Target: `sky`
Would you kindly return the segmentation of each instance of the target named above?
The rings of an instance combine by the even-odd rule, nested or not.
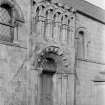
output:
[[[87,1],[91,3],[104,9],[105,11],[105,0],[84,0]]]

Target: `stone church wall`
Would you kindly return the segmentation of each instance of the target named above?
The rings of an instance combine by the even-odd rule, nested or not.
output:
[[[73,105],[74,89],[74,81],[73,68],[73,63],[69,62],[70,61],[68,58],[68,62],[66,60],[69,56],[69,53],[73,54],[69,57],[74,61],[74,52],[74,42],[73,38],[74,36],[74,28],[73,30],[74,25],[74,21],[70,22],[69,18],[72,20],[72,13],[68,14],[67,10],[63,17],[62,13],[58,13],[66,11],[62,8],[59,9],[59,8],[59,6],[54,5],[50,7],[50,4],[46,3],[49,7],[48,9],[46,6],[45,10],[49,9],[48,10],[48,12],[52,12],[52,8],[54,7],[58,8],[58,11],[55,12],[55,17],[56,15],[59,16],[56,19],[57,22],[54,28],[55,30],[56,35],[57,35],[57,32],[61,34],[58,35],[63,35],[61,40],[64,45],[64,46],[60,45],[61,43],[60,41],[57,36],[54,37],[56,41],[54,42],[53,42],[49,39],[51,41],[47,42],[43,37],[39,37],[44,33],[38,33],[34,32],[33,28],[31,25],[36,25],[32,19],[31,21],[31,15],[33,16],[32,12],[35,12],[34,8],[31,8],[30,0],[22,0],[24,1],[19,0],[15,1],[9,0],[3,0],[6,1],[4,2],[9,4],[13,3],[13,7],[16,11],[17,12],[16,17],[14,20],[16,19],[16,26],[18,25],[19,26],[14,28],[14,35],[16,35],[16,37],[14,37],[13,42],[5,41],[8,39],[4,39],[4,41],[0,40],[0,93],[0,105],[39,105],[42,97],[40,91],[41,87],[40,85],[41,81],[40,77],[41,75],[40,71],[41,72],[40,68],[36,68],[33,66],[36,62],[39,59],[37,59],[34,51],[37,49],[37,50],[41,50],[40,54],[51,52],[54,52],[49,56],[54,56],[53,53],[57,56],[53,59],[55,59],[59,66],[58,72],[54,75],[52,79],[53,83],[53,91],[52,93],[53,99],[54,104],[65,104],[63,105],[69,104]],[[71,48],[65,47],[65,42],[67,46],[68,40],[68,39],[65,40],[65,34],[67,35],[71,34],[72,36],[70,40],[72,40],[72,43],[68,46],[72,46],[73,52],[71,52]],[[60,23],[60,25],[62,24],[57,21],[61,21],[58,18],[64,21],[63,22],[62,29],[62,33],[59,32],[61,31],[57,29]],[[47,26],[46,34],[49,35],[46,37],[51,38],[48,33],[53,30],[48,28],[50,27]],[[40,22],[39,20],[38,27],[43,29],[43,24],[39,24]],[[49,13],[48,16],[48,21],[50,21],[49,17],[51,18]],[[68,67],[71,70],[63,70]],[[64,68],[63,67],[62,69],[63,65],[67,65]],[[39,32],[44,31],[42,30],[38,30]],[[66,16],[70,14],[71,17]],[[70,27],[67,27],[69,23]],[[37,39],[36,37],[36,33],[38,37]],[[36,41],[38,45],[36,47]],[[68,63],[71,63],[71,67],[69,64]],[[52,26],[52,22],[51,22],[51,27]],[[75,19],[73,16],[73,20]],[[70,28],[71,32],[68,28]],[[31,32],[31,28],[32,30],[33,32]],[[70,52],[67,50],[68,48]],[[2,3],[2,0],[1,1],[0,3]],[[58,41],[59,40],[59,42],[55,42]],[[30,10],[32,9],[33,11]],[[36,15],[35,13],[34,16]],[[53,46],[51,47],[48,46]],[[62,15],[62,19],[61,18]],[[65,57],[66,54],[66,58]]]
[[[77,105],[103,105],[105,104],[104,99],[102,94],[100,97],[98,97],[100,92],[101,95],[101,92],[104,93],[104,88],[100,88],[103,86],[103,87],[105,86],[104,82],[105,78],[103,72],[104,74],[105,64],[105,58],[104,60],[105,54],[105,25],[97,21],[83,15],[79,14],[77,14],[77,19],[76,23],[77,29],[78,30],[76,34],[77,36],[75,37],[78,37],[79,34],[78,33],[79,31],[83,31],[84,42],[82,44],[84,44],[83,49],[79,48],[81,49],[78,48],[77,67],[76,71],[77,73]],[[99,85],[100,87],[98,89],[100,90],[97,90],[97,88]],[[81,44],[78,40],[78,42],[76,42],[80,44]],[[82,51],[78,51],[81,50],[79,49],[84,50]],[[82,57],[81,55],[82,52]],[[79,47],[81,46],[77,46]]]
[[[30,0],[18,0],[14,1],[10,0],[0,0],[0,4],[7,3],[7,4],[12,5],[13,3],[14,9],[15,7],[18,12],[20,17],[20,20],[20,21],[17,20],[18,27],[14,28],[14,35],[18,36],[18,38],[15,38],[14,36],[13,42],[9,42],[0,40],[0,105],[19,105],[20,103],[19,99],[22,99],[21,93],[18,92],[18,95],[16,95],[16,92],[20,90],[17,89],[16,91],[16,86],[18,89],[19,84],[20,83],[15,81],[19,81],[17,79],[19,73],[23,67],[24,62],[26,61],[28,52],[27,50],[28,42],[27,44],[29,33],[30,35],[30,4]],[[15,17],[18,19],[19,17]],[[7,31],[5,30],[4,30],[5,32]],[[1,33],[1,28],[0,31]]]
[[[36,62],[38,59],[40,64],[44,62],[40,62],[42,56],[42,61],[47,60],[47,59],[43,57],[50,57],[54,58],[59,66],[55,74],[52,79],[53,85],[53,91],[52,93],[54,105],[75,105],[73,104],[80,105],[104,105],[105,103],[103,98],[104,94],[98,96],[98,93],[105,93],[104,86],[105,85],[103,80],[105,79],[104,75],[103,75],[105,64],[104,54],[105,50],[105,25],[97,21],[78,13],[75,14],[72,8],[64,7],[60,4],[54,3],[56,4],[45,3],[45,5],[42,1],[39,5],[37,0],[31,4],[30,0],[15,0],[14,3],[16,9],[20,15],[20,21],[17,19],[18,29],[16,27],[13,35],[19,35],[14,38],[13,43],[0,40],[0,105],[40,105],[41,95],[40,94],[41,84],[40,86],[41,81],[40,77],[42,72],[40,67],[36,67]],[[44,8],[46,12],[48,17],[46,19],[44,12],[42,15],[43,9]],[[55,18],[55,24],[52,18],[53,11],[55,11],[54,20]],[[10,4],[14,2],[12,0],[4,0],[4,2],[9,1]],[[36,54],[40,54],[40,59],[37,58]],[[0,4],[3,1],[3,0],[0,0]],[[97,104],[101,102],[99,101],[103,102],[101,104]],[[23,15],[23,21],[21,18]],[[52,65],[51,67],[52,71],[53,69]],[[59,34],[60,37],[56,36]],[[75,42],[74,39],[74,34],[75,36]],[[75,55],[75,50],[77,51]],[[75,62],[75,57],[77,57]],[[63,68],[64,64],[66,66]],[[48,53],[51,52],[51,55]],[[37,31],[35,30],[37,27]],[[100,88],[102,91],[100,92]],[[39,20],[36,19],[39,18]],[[65,36],[66,33],[66,38]]]

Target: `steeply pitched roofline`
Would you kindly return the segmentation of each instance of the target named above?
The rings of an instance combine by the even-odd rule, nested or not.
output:
[[[74,7],[78,13],[84,14],[85,15],[100,22],[104,24],[105,24],[105,10],[102,9],[86,1],[82,0],[60,0],[61,2],[69,6],[70,7]]]

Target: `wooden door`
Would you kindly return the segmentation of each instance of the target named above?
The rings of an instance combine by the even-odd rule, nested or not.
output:
[[[52,74],[43,73],[42,75],[41,73],[41,80],[40,84],[41,82],[40,87],[41,85],[41,89],[40,92],[41,90],[40,95],[40,105],[53,105],[53,99],[52,95],[53,87]]]

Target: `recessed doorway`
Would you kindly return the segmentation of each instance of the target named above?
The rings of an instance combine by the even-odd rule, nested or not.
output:
[[[50,73],[44,72],[46,73],[42,73],[40,77],[41,78],[40,85],[41,86],[40,91],[40,105],[53,105],[53,93],[52,95],[53,91],[53,80],[52,82],[53,75]]]
[[[57,67],[55,60],[52,58],[47,56],[43,59],[43,63],[42,61],[41,66],[43,69],[42,73],[40,75],[40,105],[53,105],[53,89],[54,91],[53,86],[53,75],[55,74]]]

